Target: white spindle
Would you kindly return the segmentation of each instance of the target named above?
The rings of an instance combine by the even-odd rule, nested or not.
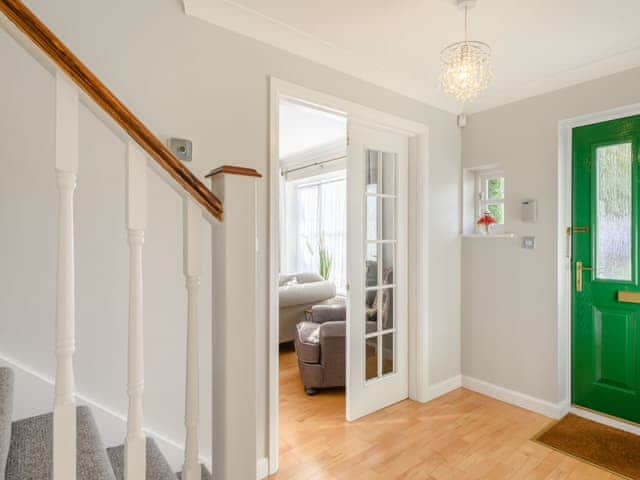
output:
[[[128,394],[129,398],[128,423],[125,445],[125,480],[144,480],[146,467],[146,441],[143,429],[144,354],[143,325],[143,283],[142,250],[146,225],[146,206],[147,200],[146,177],[146,159],[143,152],[134,143],[129,143],[127,154],[127,215],[128,237],[130,252],[130,288],[128,338]]]
[[[198,459],[199,450],[198,437],[198,425],[199,405],[198,401],[199,389],[199,374],[198,321],[197,306],[201,272],[200,268],[201,262],[200,254],[201,248],[201,228],[202,214],[198,205],[192,199],[185,199],[184,204],[184,272],[188,297],[187,336],[187,356],[186,379],[185,412],[186,439],[185,456],[182,479],[187,480],[201,480],[201,469]]]
[[[78,141],[79,123],[78,119],[79,107],[77,88],[59,71],[56,75],[56,111],[55,115],[56,169],[58,197],[57,296],[56,323],[56,363],[53,452],[53,480],[68,480],[76,478],[76,408],[74,394],[75,384],[74,380],[73,357],[75,350],[75,306],[74,241],[74,194],[77,177],[79,150]]]

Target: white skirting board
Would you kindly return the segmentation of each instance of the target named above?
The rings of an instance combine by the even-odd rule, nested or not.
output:
[[[556,404],[543,400],[512,390],[477,379],[467,376],[462,376],[462,386],[467,389],[528,410],[556,419],[562,418],[567,412],[568,406],[561,403]]]
[[[258,460],[257,467],[257,480],[261,480],[266,479],[269,475],[269,462],[267,458],[262,458]]]
[[[54,384],[52,379],[16,362],[0,354],[0,366],[11,368],[15,374],[15,385],[14,420],[25,418],[51,412],[53,408],[54,390]],[[90,407],[94,416],[104,443],[106,447],[123,444],[126,432],[126,417],[117,413],[82,395],[75,395],[78,405],[86,405]],[[184,446],[150,429],[144,429],[147,435],[154,438],[173,469],[177,471],[181,470],[184,459]],[[201,458],[202,462],[211,470],[210,459]]]
[[[446,394],[459,388],[462,386],[462,375],[458,375],[427,387],[426,391],[423,398],[419,399],[419,401],[424,402],[428,402]]]

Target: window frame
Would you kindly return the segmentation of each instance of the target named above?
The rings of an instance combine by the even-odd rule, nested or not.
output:
[[[503,206],[503,224],[494,224],[492,228],[495,233],[504,233],[506,222],[506,178],[503,170],[496,170],[486,171],[476,172],[476,183],[475,202],[476,222],[484,212],[488,210],[488,206],[491,205],[498,204]],[[488,199],[488,181],[493,178],[502,178],[503,186],[503,197],[500,199]]]
[[[286,203],[297,202],[296,197],[299,191],[303,189],[316,189],[317,220],[318,234],[321,235],[321,224],[322,198],[323,194],[322,187],[325,185],[338,182],[344,182],[345,192],[345,200],[346,202],[347,182],[347,173],[346,169],[340,169],[334,171],[312,175],[285,182],[286,193]],[[299,235],[299,226],[292,217],[291,221],[295,224],[292,230],[286,228],[286,236],[291,244],[286,247],[288,249],[294,248],[297,256],[297,241],[295,240]],[[337,281],[333,281],[336,287],[336,295],[340,297],[347,297],[347,280],[346,271],[342,271],[344,283],[340,285]],[[345,257],[347,248],[346,241],[346,220],[345,218],[344,243],[344,253]],[[289,214],[285,214],[285,218],[290,219]],[[290,267],[288,259],[287,266]]]

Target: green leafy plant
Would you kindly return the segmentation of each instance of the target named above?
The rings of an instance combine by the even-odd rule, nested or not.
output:
[[[321,235],[320,239],[319,252],[319,273],[324,280],[328,280],[330,276],[333,263],[333,259],[331,255],[326,247],[325,242],[324,235]]]

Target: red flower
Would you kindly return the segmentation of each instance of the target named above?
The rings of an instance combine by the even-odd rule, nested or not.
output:
[[[484,225],[488,227],[489,225],[497,223],[495,219],[489,212],[485,212],[480,218],[477,222],[478,225]]]

